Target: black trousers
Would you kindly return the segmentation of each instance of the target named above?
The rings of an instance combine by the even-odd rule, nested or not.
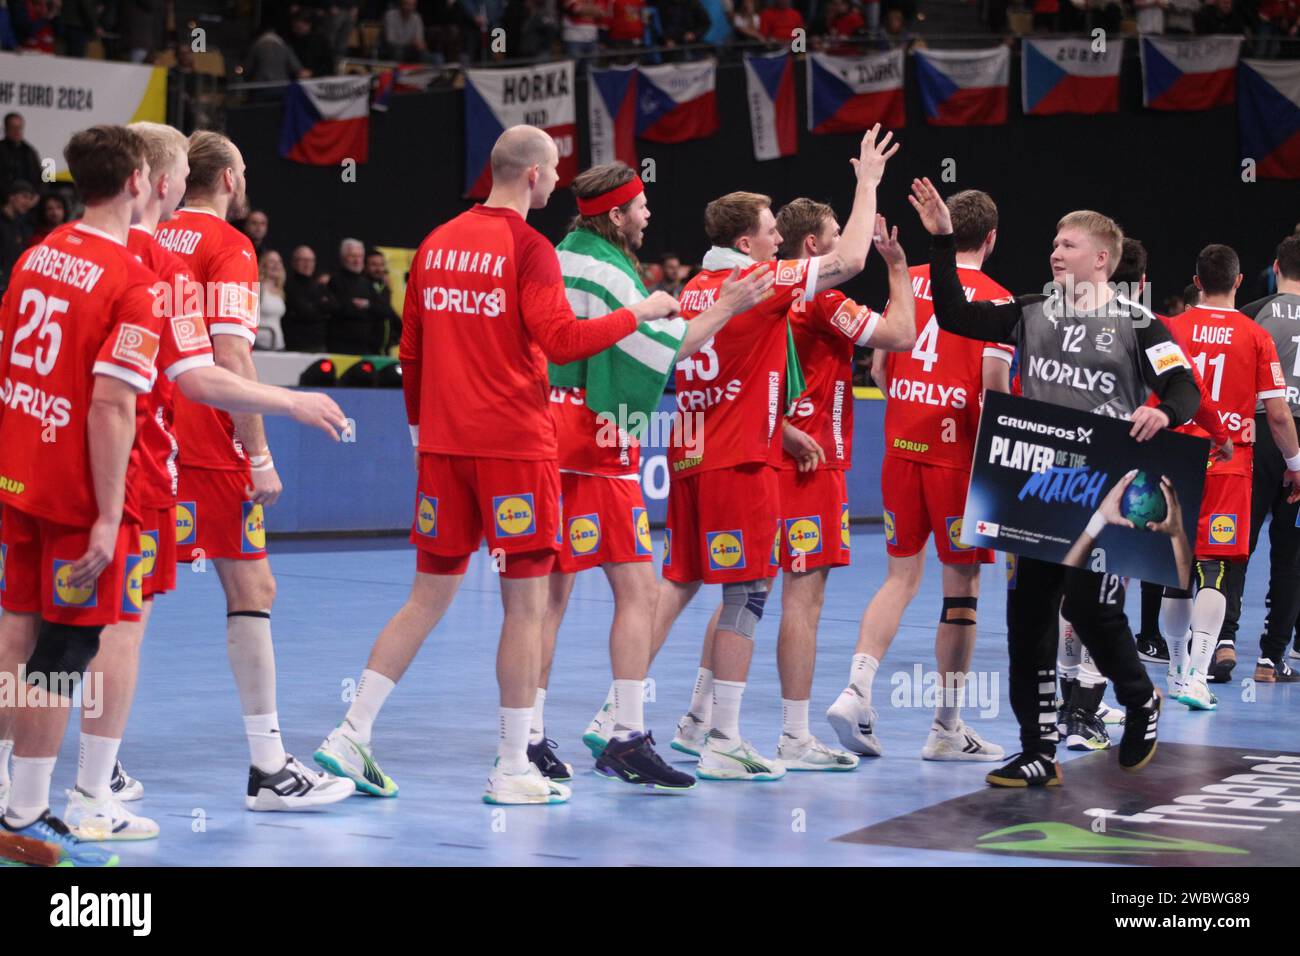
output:
[[[1014,582],[1007,595],[1007,618],[1010,667],[1010,701],[1019,725],[1023,752],[1053,754],[1060,737],[1056,727],[1055,692],[1055,667],[1059,634],[1058,611],[1069,621],[1102,674],[1112,682],[1118,701],[1126,707],[1138,707],[1150,701],[1154,688],[1140,660],[1124,609],[1125,585],[1122,577],[1077,569],[1026,558],[1018,558]]]
[[[1254,449],[1250,551],[1254,553],[1264,521],[1269,517],[1270,571],[1265,629],[1260,639],[1260,656],[1276,661],[1283,656],[1300,617],[1300,528],[1296,527],[1299,504],[1288,504],[1282,481],[1285,471],[1285,464],[1273,438],[1265,415],[1256,415],[1256,442]],[[1245,583],[1245,563],[1233,577],[1226,593],[1228,604],[1220,639],[1235,641],[1241,614]]]

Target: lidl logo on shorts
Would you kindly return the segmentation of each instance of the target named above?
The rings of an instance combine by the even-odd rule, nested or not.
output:
[[[850,524],[850,517],[849,504],[846,502],[842,504],[841,519],[841,538],[842,546],[846,549],[850,548],[851,543]]]
[[[947,534],[950,546],[954,550],[969,550],[972,546],[961,543],[962,525],[962,516],[945,517]]]
[[[71,584],[70,579],[74,561],[54,559],[53,602],[56,607],[76,607],[85,608],[97,606],[97,581],[86,587],[78,587]]]
[[[241,553],[259,553],[265,551],[265,528],[262,504],[246,501],[241,503],[243,512],[241,547]]]
[[[1006,553],[1005,568],[1007,587],[1008,590],[1013,590],[1016,586],[1018,566],[1016,554]]]
[[[773,547],[770,559],[770,565],[773,567],[780,567],[781,521],[778,519],[774,537]]]
[[[141,577],[149,577],[153,575],[155,569],[158,549],[159,533],[156,529],[142,532],[140,538],[142,564]]]
[[[196,538],[197,510],[196,503],[192,501],[186,501],[176,503],[176,541],[178,545],[193,544]]]
[[[416,526],[418,534],[428,537],[437,537],[437,517],[438,499],[420,493],[417,505]]]
[[[599,515],[594,513],[573,517],[568,524],[568,531],[571,550],[575,557],[588,554],[597,549],[600,543],[600,533]]]
[[[744,569],[745,565],[743,535],[741,530],[710,532],[706,533],[706,545],[708,553],[710,570]]]
[[[632,508],[633,516],[633,522],[635,533],[635,554],[640,555],[651,555],[653,551],[647,509],[639,507]]]
[[[1235,544],[1237,533],[1237,516],[1233,514],[1213,514],[1210,519],[1209,526],[1209,544],[1230,545]]]
[[[125,614],[140,614],[143,609],[143,573],[144,561],[142,555],[128,555],[126,559],[121,612]]]
[[[498,535],[502,537],[519,537],[535,533],[535,518],[534,497],[532,493],[520,495],[497,496],[493,498],[493,511]]]
[[[664,549],[663,566],[667,567],[671,564],[672,544],[672,528],[665,528],[664,535]]]
[[[822,530],[821,517],[815,515],[785,520],[785,527],[787,540],[792,553],[813,554],[822,553]]]
[[[559,547],[562,543],[562,535],[564,524],[563,518],[564,514],[563,496],[562,493],[558,495],[556,515],[560,517],[556,524],[556,531],[555,544]]]
[[[891,545],[897,545],[895,518],[892,511],[886,509],[883,511],[884,529],[886,542]]]
[[[5,561],[7,554],[7,545],[0,544],[0,592],[5,591]]]

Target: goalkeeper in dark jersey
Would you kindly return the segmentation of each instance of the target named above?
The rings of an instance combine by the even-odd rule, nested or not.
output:
[[[1059,221],[1051,256],[1052,279],[1065,298],[1038,294],[991,302],[967,302],[957,277],[952,229],[947,207],[929,180],[914,180],[910,200],[932,238],[931,277],[936,319],[943,330],[971,338],[1015,344],[1020,354],[1022,390],[1026,397],[1092,413],[1131,420],[1131,437],[1145,442],[1164,428],[1185,423],[1197,410],[1201,398],[1189,364],[1165,327],[1140,305],[1117,294],[1107,281],[1120,260],[1123,235],[1115,221],[1089,210],[1071,213]],[[1125,731],[1119,747],[1119,764],[1126,770],[1140,770],[1154,755],[1160,699],[1139,658],[1124,610],[1124,578],[1022,557],[1007,602],[1011,705],[1020,726],[1022,753],[985,778],[992,786],[1060,786],[1063,774],[1056,758],[1055,664],[1058,605],[1126,710]],[[1096,345],[1103,327],[1115,333],[1103,350]],[[1149,393],[1154,391],[1160,404],[1144,405]]]

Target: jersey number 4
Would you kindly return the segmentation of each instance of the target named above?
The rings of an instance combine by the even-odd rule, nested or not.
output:
[[[939,358],[937,347],[939,328],[936,318],[931,317],[922,330],[911,353],[913,360],[923,363],[923,372],[929,373]]]
[[[28,320],[15,331],[10,361],[13,366],[21,368],[35,368],[37,375],[47,375],[54,367],[61,344],[62,330],[56,319],[69,309],[69,301],[53,297],[48,298],[37,289],[29,288],[23,291],[19,305],[19,316]],[[22,350],[23,342],[35,337],[30,353]]]

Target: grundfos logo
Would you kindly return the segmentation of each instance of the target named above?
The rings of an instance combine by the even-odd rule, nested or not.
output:
[[[1002,415],[997,418],[997,424],[1005,426],[1071,441],[1075,441],[1086,444],[1090,444],[1094,429],[1079,427],[1070,429],[1022,419],[1007,415]]]

